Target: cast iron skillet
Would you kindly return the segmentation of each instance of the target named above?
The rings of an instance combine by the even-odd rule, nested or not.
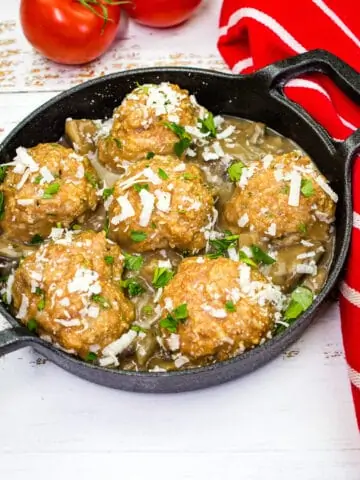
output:
[[[226,74],[197,69],[179,68],[159,68],[141,69],[118,73],[92,80],[63,93],[51,100],[27,117],[6,139],[0,147],[0,163],[11,161],[18,146],[30,147],[42,142],[56,142],[63,133],[65,118],[100,118],[109,117],[125,95],[139,83],[155,83],[166,81],[176,83],[196,94],[198,101],[214,113],[226,114],[263,122],[300,145],[313,159],[339,196],[336,225],[337,233],[335,254],[328,281],[310,309],[282,334],[258,347],[230,360],[205,367],[176,372],[155,373],[118,371],[91,365],[63,352],[32,334],[15,320],[1,304],[0,311],[7,326],[0,334],[0,355],[29,345],[58,365],[80,377],[105,386],[137,392],[176,392],[199,389],[222,383],[252,371],[274,358],[298,338],[312,321],[334,287],[344,265],[349,247],[352,223],[351,178],[351,167],[354,156],[360,149],[360,128],[343,143],[334,142],[325,131],[300,107],[287,99],[282,92],[283,85],[292,78],[311,72],[320,72],[327,75],[355,102],[360,104],[360,77],[353,69],[328,52],[316,50],[269,66],[252,75],[244,76]]]

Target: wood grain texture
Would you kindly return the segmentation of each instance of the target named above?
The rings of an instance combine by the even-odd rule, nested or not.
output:
[[[360,444],[353,414],[352,403],[341,341],[338,306],[334,303],[312,326],[299,341],[279,358],[253,374],[231,383],[204,391],[173,395],[140,395],[106,389],[73,377],[28,349],[13,353],[0,359],[0,480],[41,479],[62,480],[66,478],[106,479],[191,480],[233,479],[256,480],[265,477],[269,480],[360,480]],[[110,53],[91,66],[73,69],[61,68],[39,58],[24,41],[16,24],[18,1],[9,2],[0,11],[0,72],[0,125],[0,140],[27,114],[62,89],[91,77],[124,68],[167,63],[225,68],[215,48],[218,12],[221,0],[208,0],[202,12],[182,29],[156,32],[131,25],[127,40],[117,44]]]

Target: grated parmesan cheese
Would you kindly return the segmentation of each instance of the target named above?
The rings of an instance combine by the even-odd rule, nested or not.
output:
[[[264,232],[264,233],[275,237],[276,235],[277,227],[275,223],[271,223],[267,231]]]
[[[217,318],[226,318],[227,314],[226,310],[224,309],[219,309],[215,308],[210,305],[206,304],[202,304],[204,305],[201,305],[202,310],[203,310],[211,315],[212,317]]]
[[[42,185],[45,183],[50,183],[54,181],[55,179],[55,178],[47,166],[45,166],[40,168],[40,173],[42,177],[40,181],[40,185]]]
[[[320,174],[315,180],[318,184],[329,197],[336,203],[338,202],[338,195],[334,192],[330,186],[326,181]]]
[[[121,208],[121,212],[119,215],[115,216],[111,219],[111,223],[115,225],[117,225],[128,218],[132,217],[135,215],[135,211],[128,199],[128,194],[125,194],[127,195],[117,197],[117,201],[118,203]]]
[[[155,199],[154,195],[146,190],[147,189],[142,189],[139,193],[142,209],[139,219],[139,226],[144,227],[148,226],[153,212],[154,207]]]
[[[169,193],[158,189],[154,191],[154,193],[157,199],[157,209],[163,212],[168,212],[170,211],[171,199],[172,197],[170,193]]]
[[[298,171],[294,170],[291,173],[290,190],[288,200],[288,205],[295,207],[299,206],[300,199],[301,181],[301,175]]]
[[[249,221],[249,218],[247,213],[245,213],[245,214],[241,216],[238,220],[238,225],[239,227],[243,227],[246,226]]]
[[[29,298],[24,294],[22,294],[22,299],[20,307],[18,312],[16,316],[16,318],[20,319],[24,319],[26,316],[28,311],[29,303]]]

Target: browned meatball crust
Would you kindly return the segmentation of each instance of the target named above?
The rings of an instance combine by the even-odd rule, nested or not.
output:
[[[127,172],[114,186],[113,198],[109,208],[109,237],[121,245],[134,251],[141,252],[163,248],[176,248],[182,250],[198,251],[206,245],[206,229],[212,217],[214,201],[211,190],[204,182],[201,170],[193,164],[186,164],[173,157],[155,157],[150,161],[142,161],[128,168]]]
[[[243,233],[249,230],[270,238],[280,238],[292,234],[305,237],[310,229],[321,222],[326,226],[334,220],[335,208],[334,200],[335,196],[334,192],[327,193],[324,189],[329,189],[326,179],[319,172],[309,158],[298,152],[292,152],[279,156],[268,155],[262,160],[253,162],[248,167],[244,168],[240,179],[232,197],[225,205],[223,214],[225,222],[233,232]]]
[[[38,334],[49,336],[52,341],[59,344],[63,348],[84,358],[91,352],[98,353],[106,346],[120,337],[128,328],[134,318],[134,308],[130,301],[126,299],[120,288],[120,282],[123,266],[123,257],[119,247],[105,238],[103,233],[88,232],[76,233],[69,231],[64,233],[63,229],[55,229],[52,233],[54,240],[50,243],[42,245],[38,251],[26,257],[8,282],[8,288],[12,293],[13,307],[16,317],[27,326],[31,322],[36,325]]]
[[[161,301],[165,313],[173,314],[174,310],[180,306],[186,304],[188,314],[187,318],[178,324],[177,333],[170,335],[164,327],[163,332],[166,338],[165,344],[172,345],[178,341],[180,353],[193,360],[198,358],[210,356],[222,360],[259,344],[272,329],[275,319],[280,316],[280,312],[283,307],[284,298],[279,289],[256,270],[252,270],[248,265],[225,258],[220,258],[213,260],[201,257],[193,257],[184,260],[180,265],[177,273],[164,290]]]
[[[0,188],[4,201],[4,212],[0,222],[0,226],[6,237],[16,242],[29,242],[36,234],[44,238],[48,236],[53,226],[60,224],[66,227],[89,211],[95,210],[98,202],[97,187],[98,178],[96,172],[87,158],[76,154],[72,149],[66,148],[58,144],[41,144],[26,150],[20,147],[17,151],[17,156],[9,167],[4,181]]]
[[[107,167],[115,171],[122,170],[123,161],[133,162],[145,158],[149,152],[158,155],[169,155],[173,153],[175,143],[179,141],[177,135],[166,126],[166,122],[174,123],[181,126],[191,126],[196,124],[199,114],[199,107],[186,90],[182,90],[179,86],[167,83],[162,83],[158,85],[144,85],[137,88],[127,96],[119,107],[114,111],[114,122],[109,136],[101,138],[98,143],[98,153],[99,161]]]

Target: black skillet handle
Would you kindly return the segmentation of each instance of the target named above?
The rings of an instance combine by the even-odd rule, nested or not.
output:
[[[299,106],[295,104],[284,95],[283,88],[288,81],[305,74],[314,73],[321,73],[327,76],[355,103],[360,105],[360,76],[354,69],[337,57],[329,52],[324,50],[315,50],[278,62],[266,67],[257,73],[263,83],[265,83],[271,95],[281,102],[293,109],[300,111],[303,116],[306,115],[309,121],[313,122],[312,117]],[[352,157],[359,151],[360,143],[360,131],[359,129],[340,145],[339,149],[346,158]]]
[[[32,336],[29,333],[25,328],[13,326],[13,324],[8,320],[4,314],[0,313],[0,357],[6,354],[24,347],[25,346],[31,344],[33,340]]]

